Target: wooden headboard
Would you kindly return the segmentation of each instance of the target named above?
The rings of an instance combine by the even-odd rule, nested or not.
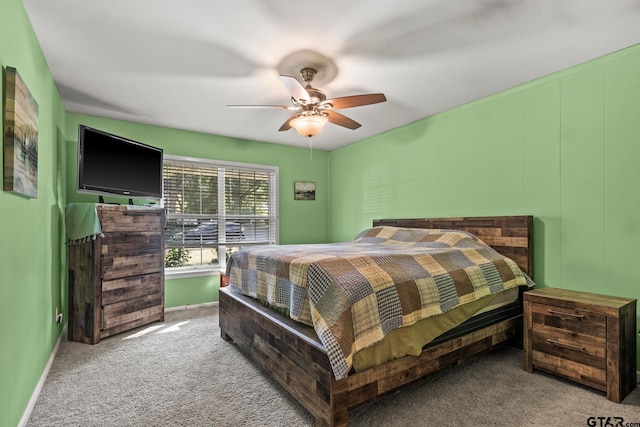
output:
[[[467,217],[445,218],[401,219],[387,219],[373,220],[373,226],[387,226],[434,229],[449,229],[467,231],[477,236],[501,254],[514,260],[523,271],[532,278],[533,267],[532,256],[533,252],[532,243],[533,216],[493,216],[491,217]]]

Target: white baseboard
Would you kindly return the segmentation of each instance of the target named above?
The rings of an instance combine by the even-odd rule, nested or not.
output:
[[[204,307],[209,307],[216,306],[218,305],[218,301],[212,301],[214,302],[210,302],[195,304],[190,304],[182,306],[169,307],[164,309],[165,313],[167,312],[178,311],[182,310],[199,308]]]
[[[66,338],[67,324],[66,324],[61,332],[56,344],[42,373],[40,378],[37,384],[18,424],[18,427],[22,427],[26,426],[41,391],[44,385],[62,340],[64,335]]]

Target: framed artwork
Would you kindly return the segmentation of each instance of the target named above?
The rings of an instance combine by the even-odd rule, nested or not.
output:
[[[30,198],[37,198],[38,131],[38,122],[39,112],[38,105],[15,68],[6,66],[5,73],[4,116],[3,133],[4,137],[3,146],[3,189]]]
[[[316,184],[313,182],[294,182],[294,200],[315,200],[315,196]]]

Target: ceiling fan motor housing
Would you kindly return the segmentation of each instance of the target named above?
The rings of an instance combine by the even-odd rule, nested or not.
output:
[[[310,105],[311,104],[317,104],[326,100],[326,96],[325,94],[322,90],[314,88],[309,85],[308,84],[305,88],[311,99]]]
[[[311,84],[317,72],[314,68],[307,67],[300,69],[300,74],[302,78],[306,84],[305,89],[311,99],[307,104],[310,105],[316,105],[326,100],[326,94],[322,90],[312,87]]]

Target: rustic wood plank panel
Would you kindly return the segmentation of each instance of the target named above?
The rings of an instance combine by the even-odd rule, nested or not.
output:
[[[103,307],[103,329],[109,329],[119,325],[124,324],[147,317],[151,313],[155,314],[162,309],[159,304],[162,298],[160,294],[154,294],[114,304],[107,305]]]
[[[532,303],[530,299],[524,298],[523,305],[523,334],[524,370],[530,373],[534,372],[533,371],[532,354],[532,327]]]
[[[143,254],[156,252],[163,246],[163,237],[156,232],[146,232],[130,233],[115,232],[106,234],[102,239],[102,254],[116,253]]]
[[[361,373],[355,373],[343,380],[335,382],[335,389],[348,394],[361,392],[365,390],[369,391],[367,384],[373,383],[377,384],[378,394],[367,399],[363,396],[349,396],[348,402],[358,402],[357,405],[347,406],[349,410],[377,399],[382,396],[392,392],[429,374],[463,362],[471,357],[504,344],[522,330],[522,316],[517,316],[511,319],[492,325],[488,327],[424,350],[420,357],[408,356],[388,362],[383,365],[374,367]],[[442,347],[448,349],[443,352]]]
[[[235,296],[223,289],[220,293],[220,325],[225,334],[231,337],[238,346],[248,353],[259,366],[271,373],[275,380],[286,389],[312,413],[315,418],[322,418],[324,414],[330,412],[330,397],[327,392],[327,387],[322,385],[325,381],[319,381],[318,378],[328,378],[332,373],[321,366],[309,364],[298,358],[291,359],[277,349],[282,342],[294,342],[299,339],[297,346],[309,353],[316,352],[323,352],[323,347],[311,342],[306,335],[298,332],[291,328],[281,328],[282,333],[277,337],[273,336],[271,342],[262,338],[266,332],[276,320],[275,316],[267,318],[254,309],[248,309]]]
[[[637,302],[634,301],[620,308],[619,323],[619,334],[620,338],[619,345],[619,356],[620,360],[624,361],[618,368],[620,372],[617,385],[612,384],[611,400],[615,401],[616,396],[621,401],[636,388],[637,354],[637,348],[635,343],[637,335],[636,322],[637,322],[636,311]]]
[[[135,300],[135,299],[151,295],[162,295],[162,280],[159,274],[138,276],[128,282],[126,278],[114,281],[104,282],[109,286],[118,286],[113,289],[105,291],[103,286],[102,305],[105,306]]]
[[[160,232],[164,226],[164,212],[160,209],[136,209],[130,210],[125,206],[100,206],[98,212],[102,228],[107,229],[113,232]]]
[[[99,327],[94,322],[95,317],[93,310],[96,305],[95,301],[100,299],[100,290],[94,286],[94,271],[93,242],[89,241],[79,245],[69,245],[69,254],[68,258],[69,268],[69,292],[68,335],[70,340],[93,344],[98,336],[96,333],[96,327]],[[86,282],[89,286],[83,286]]]
[[[607,327],[606,316],[599,313],[581,310],[573,310],[562,307],[555,307],[551,305],[533,303],[532,308],[532,319],[534,328],[547,326],[547,327],[601,338],[605,340]]]
[[[160,322],[164,321],[164,309],[160,306],[156,306],[144,310],[139,316],[135,316],[134,320],[124,323],[120,323],[110,328],[101,330],[101,339],[145,325],[155,322]]]
[[[592,366],[581,364],[571,360],[566,359],[534,350],[533,353],[533,360],[535,365],[545,365],[552,368],[555,367],[560,368],[565,371],[570,371],[581,377],[587,377],[602,382],[602,384],[606,384],[606,370],[596,368]],[[603,389],[607,389],[605,385]]]
[[[126,255],[115,254],[103,255],[102,260],[102,274],[101,276],[103,280],[112,280],[125,277],[129,277],[137,275],[155,273],[163,271],[164,257],[162,253],[156,251],[156,253],[137,255]]]
[[[606,341],[607,341],[606,348],[607,353],[609,356],[607,366],[605,366],[607,374],[607,397],[611,400],[621,402],[621,397],[620,395],[621,389],[620,385],[621,381],[620,371],[621,373],[620,347],[621,343],[620,328],[620,323],[616,321],[607,322]]]
[[[587,344],[577,343],[574,341],[560,340],[554,335],[538,334],[534,332],[533,345],[533,350],[536,351],[574,361],[580,364],[591,366],[600,369],[606,369],[607,361],[606,357],[607,351],[604,346],[596,346]]]
[[[534,324],[532,329],[535,331],[535,335],[539,335],[543,337],[550,337],[561,342],[572,343],[576,345],[591,346],[596,347],[602,350],[606,349],[607,340],[605,336],[600,336],[597,334],[591,334],[588,328],[585,333],[574,331],[567,329],[560,329],[549,326]]]
[[[548,365],[543,361],[536,357],[536,369],[554,375],[558,375],[576,382],[596,389],[602,391],[606,391],[606,382],[602,380],[598,380],[579,371],[572,369],[566,369],[560,366],[552,365]]]

